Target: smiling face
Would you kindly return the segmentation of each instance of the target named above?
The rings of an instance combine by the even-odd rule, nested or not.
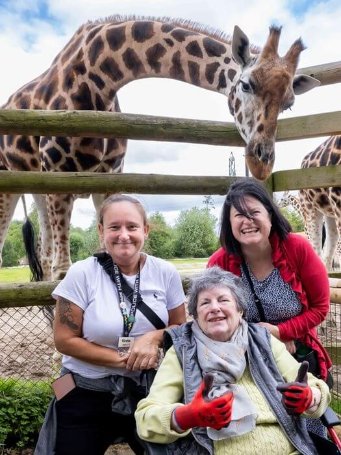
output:
[[[145,225],[143,216],[135,204],[127,201],[113,202],[105,208],[102,221],[98,226],[100,237],[106,250],[117,264],[118,266],[131,265],[137,264],[140,258],[140,253],[142,249],[149,230],[148,225]]]
[[[231,206],[230,215],[230,222],[233,235],[240,244],[242,249],[246,246],[259,245],[259,246],[268,244],[272,225],[270,215],[262,203],[254,197],[246,196],[245,199],[245,204],[249,218],[244,214],[239,212],[234,206]]]
[[[214,340],[221,341],[228,341],[231,337],[239,325],[242,317],[242,312],[238,310],[236,299],[231,292],[230,289],[225,286],[216,286],[216,287],[204,290],[198,294],[197,305],[197,323],[206,336]]]

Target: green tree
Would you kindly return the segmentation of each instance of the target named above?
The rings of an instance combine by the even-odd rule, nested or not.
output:
[[[293,209],[285,207],[280,209],[283,214],[287,219],[291,225],[294,232],[300,232],[304,231],[304,221],[301,215],[294,209]]]
[[[175,226],[176,239],[175,244],[175,254],[179,257],[205,257],[211,254],[216,249],[217,243],[217,237],[215,232],[216,218],[211,214],[207,208],[200,209],[196,207],[189,210],[181,211]]]
[[[144,248],[146,252],[152,255],[166,259],[174,256],[174,236],[172,228],[168,226],[163,215],[159,212],[156,212],[149,217],[150,230],[149,235]]]
[[[15,220],[10,223],[3,250],[3,266],[17,266],[21,258],[25,256],[25,252],[22,233],[22,229],[23,223],[22,221]]]
[[[72,262],[75,262],[81,259],[84,259],[83,252],[84,254],[84,235],[78,228],[77,230],[73,229],[72,228],[70,235],[70,253]]]
[[[12,242],[7,238],[4,244],[2,254],[3,263],[2,264],[3,267],[10,267],[17,266],[18,264],[18,256],[15,251]]]
[[[87,257],[93,255],[100,247],[99,236],[98,238],[97,221],[95,217],[92,223],[84,232],[84,251],[85,257]]]

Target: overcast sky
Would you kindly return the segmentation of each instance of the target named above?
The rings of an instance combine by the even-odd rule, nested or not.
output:
[[[341,60],[340,44],[341,40],[341,0],[237,0],[74,0],[50,1],[28,0],[0,0],[0,44],[1,66],[0,105],[6,102],[12,93],[47,69],[54,58],[82,23],[116,14],[129,14],[176,17],[193,20],[231,34],[236,23],[246,33],[252,43],[261,46],[265,43],[270,24],[283,25],[279,53],[284,54],[295,39],[301,36],[307,48],[301,55],[299,67],[328,63]],[[227,108],[227,102],[224,96],[176,81],[161,79],[148,79],[127,84],[118,94],[122,112],[233,122]],[[242,148],[144,141],[129,141],[124,172],[196,175],[227,175],[229,155],[233,152],[236,163],[237,175],[244,175],[244,160]],[[340,110],[341,83],[325,87],[321,87],[298,97],[291,111],[283,113],[280,118]],[[140,195],[149,213],[158,210],[163,212],[168,222],[172,223],[180,210],[202,205],[203,196],[154,196]],[[303,157],[321,143],[324,138],[277,143],[275,170],[299,168]],[[71,224],[84,227],[90,224],[94,215],[92,203],[90,199],[76,201]],[[214,197],[217,216],[220,210],[221,197]],[[22,207],[18,206],[15,217],[22,218]]]

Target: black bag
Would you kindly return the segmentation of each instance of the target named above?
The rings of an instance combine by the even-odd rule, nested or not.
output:
[[[133,415],[140,400],[148,395],[150,387],[157,371],[153,369],[151,370],[144,370],[141,374],[141,385],[137,384],[134,380],[128,377],[118,375],[112,376],[113,392],[112,411],[124,415]]]
[[[308,361],[309,365],[308,371],[314,375],[315,377],[320,378],[320,369],[316,351],[310,347],[306,346],[301,342],[297,340],[295,343],[296,347],[296,351],[293,355],[296,360],[301,363],[304,361]],[[331,373],[328,371],[327,377],[325,381],[330,389],[332,389],[334,381]]]

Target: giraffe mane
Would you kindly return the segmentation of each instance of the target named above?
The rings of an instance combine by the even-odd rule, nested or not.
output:
[[[231,44],[232,40],[231,35],[213,27],[188,19],[168,17],[169,16],[152,16],[130,15],[121,15],[117,14],[87,22],[87,23],[82,26],[96,25],[110,23],[119,23],[128,21],[145,20],[157,21],[183,27],[194,32],[203,33],[212,38],[227,44]],[[255,45],[251,45],[250,48],[252,53],[256,54],[260,54],[260,48]]]

